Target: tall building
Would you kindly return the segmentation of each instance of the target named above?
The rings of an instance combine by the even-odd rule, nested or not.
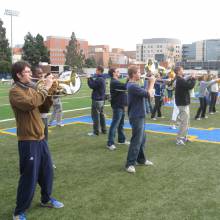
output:
[[[52,65],[64,65],[65,63],[65,57],[66,47],[68,46],[70,39],[70,38],[54,36],[48,36],[46,42],[45,40],[45,44],[49,51],[50,55],[50,61]],[[82,51],[86,58],[88,57],[88,41],[81,39],[77,39],[77,40],[79,44],[79,49],[82,50]]]
[[[168,61],[172,63],[181,60],[181,53],[182,55],[181,46],[181,41],[177,39],[167,38],[154,38],[150,39],[143,39],[143,40],[142,44],[137,44],[136,47],[136,60],[139,62],[144,62],[146,63],[149,59],[160,62],[163,61]]]
[[[208,40],[204,40],[204,45],[203,43],[204,51],[204,61],[219,61],[220,59],[220,39],[210,39]]]
[[[206,62],[211,61],[219,61],[220,59],[220,39],[210,39],[206,40],[198,41],[191,43],[193,44],[183,44],[182,56],[182,60],[185,61],[202,61]]]
[[[185,61],[191,61],[196,59],[196,44],[194,43],[190,44],[183,44],[182,47],[182,60]]]

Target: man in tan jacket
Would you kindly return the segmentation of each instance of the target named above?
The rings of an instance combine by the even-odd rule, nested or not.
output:
[[[20,177],[17,192],[17,200],[15,209],[13,219],[18,220],[26,220],[25,211],[30,205],[33,198],[37,182],[41,188],[41,205],[48,207],[61,208],[65,205],[51,197],[53,180],[53,169],[50,154],[47,143],[44,138],[44,125],[41,119],[39,108],[44,102],[47,96],[49,88],[52,86],[53,80],[51,75],[45,79],[45,86],[38,91],[34,87],[31,81],[31,72],[30,65],[23,61],[15,62],[12,67],[12,76],[14,83],[9,93],[9,97],[10,103],[15,115],[17,128],[18,145],[20,164]]]

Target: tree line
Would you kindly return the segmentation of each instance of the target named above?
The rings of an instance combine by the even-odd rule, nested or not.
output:
[[[24,44],[22,48],[22,59],[30,63],[33,67],[37,65],[41,62],[46,62],[50,64],[50,53],[44,43],[44,38],[39,34],[33,36],[29,31],[24,38]],[[69,43],[64,52],[66,61],[65,60],[65,64],[73,68],[77,68],[80,71],[84,67],[96,67],[96,62],[94,57],[88,58],[86,60],[85,56],[80,48],[79,42],[78,42],[74,32],[72,32],[71,37]],[[6,29],[3,25],[3,22],[0,17],[0,73],[9,73],[11,70],[11,55],[12,57],[11,50],[8,40],[6,37]]]

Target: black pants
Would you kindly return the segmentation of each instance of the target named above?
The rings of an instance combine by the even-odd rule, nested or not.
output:
[[[210,105],[209,108],[209,112],[216,112],[216,108],[215,108],[218,95],[218,92],[211,92],[210,96],[211,95]]]
[[[24,212],[28,209],[30,205],[33,198],[37,182],[41,188],[41,202],[45,203],[49,201],[51,194],[52,190],[53,176],[53,171],[50,153],[48,147],[47,143],[44,139],[40,141],[19,141],[18,144],[20,164],[20,177],[17,192],[17,197],[16,206],[15,210],[14,215],[18,215]]]
[[[204,119],[206,112],[207,104],[206,97],[201,97],[199,98],[200,102],[200,106],[198,110],[197,111],[197,115],[196,113],[195,119],[200,118],[200,114],[202,119],[203,117]]]
[[[162,116],[161,112],[161,108],[163,101],[162,102],[162,97],[160,96],[155,96],[155,105],[152,112],[151,118],[154,118],[156,114],[157,111],[157,116],[160,117]]]

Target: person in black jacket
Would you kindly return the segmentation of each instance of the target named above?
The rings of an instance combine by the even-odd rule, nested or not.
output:
[[[179,145],[185,145],[185,143],[189,141],[187,138],[187,133],[189,125],[190,113],[189,109],[190,101],[190,90],[194,88],[195,84],[195,74],[190,75],[192,76],[186,77],[184,79],[183,67],[176,67],[174,71],[176,74],[176,78],[175,97],[175,101],[177,106],[179,110],[179,113],[177,119],[179,123],[179,130],[177,136],[176,144]]]
[[[88,133],[89,136],[95,135],[99,135],[99,126],[101,126],[101,131],[104,135],[105,134],[107,133],[106,126],[104,111],[105,94],[106,88],[105,77],[104,79],[103,74],[104,70],[102,66],[97,66],[96,71],[96,75],[93,77],[89,76],[88,79],[88,86],[93,90],[92,93],[92,103],[91,112],[93,123],[93,131],[92,133]]]
[[[118,69],[112,68],[110,69],[109,70],[109,74],[111,78],[110,87],[111,101],[111,105],[113,112],[112,120],[108,135],[107,148],[110,150],[115,150],[116,148],[114,141],[116,130],[117,128],[118,134],[118,143],[121,144],[125,144],[129,145],[130,144],[126,139],[124,132],[123,125],[124,127],[125,107],[127,104],[126,83],[123,83],[119,81],[120,73]]]

